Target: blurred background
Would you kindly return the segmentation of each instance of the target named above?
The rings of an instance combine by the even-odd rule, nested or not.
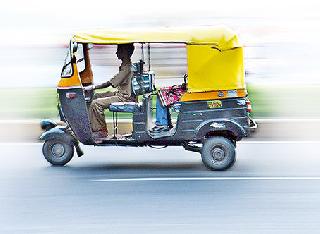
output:
[[[0,150],[1,154],[0,173],[0,233],[66,233],[143,233],[243,233],[247,234],[266,233],[319,233],[320,195],[319,147],[320,137],[320,81],[319,76],[320,0],[291,1],[271,0],[230,0],[226,1],[206,0],[188,1],[166,0],[157,1],[147,0],[89,1],[77,0],[1,0],[0,5]],[[185,151],[182,147],[170,147],[160,150],[148,148],[82,146],[86,155],[80,158],[76,157],[64,168],[51,167],[41,155],[41,143],[37,143],[40,133],[39,120],[43,118],[57,119],[56,101],[56,86],[59,79],[69,41],[73,33],[87,29],[106,28],[163,27],[221,25],[225,25],[236,31],[245,47],[245,64],[246,80],[253,109],[252,115],[260,125],[254,136],[237,144],[237,163],[227,171],[209,171],[202,165],[200,154]],[[152,68],[156,73],[159,86],[180,81],[186,71],[185,48],[181,45],[158,45],[153,45],[151,53]],[[107,81],[118,70],[119,62],[116,58],[114,46],[96,46],[90,51],[92,59],[95,83]],[[135,50],[133,61],[139,57],[139,51]]]
[[[74,32],[88,29],[101,28],[166,27],[182,26],[225,25],[236,31],[245,46],[245,60],[246,80],[249,91],[249,96],[253,104],[253,117],[258,118],[319,118],[320,110],[317,106],[320,96],[319,67],[318,62],[320,30],[319,2],[315,0],[299,1],[278,1],[274,0],[252,1],[248,0],[212,1],[201,0],[189,3],[169,0],[157,1],[142,0],[138,1],[100,1],[96,0],[86,1],[43,1],[38,0],[24,1],[13,0],[1,2],[0,13],[0,26],[1,30],[0,45],[0,66],[1,72],[0,95],[2,106],[0,110],[0,119],[28,119],[57,118],[55,88],[59,78],[69,40]],[[176,45],[174,49],[159,45],[151,52],[152,67],[159,79],[158,85],[164,84],[175,78],[181,78],[186,71],[185,49]],[[119,63],[115,54],[115,47],[109,46],[92,50],[95,82],[97,83],[108,80],[117,70]]]

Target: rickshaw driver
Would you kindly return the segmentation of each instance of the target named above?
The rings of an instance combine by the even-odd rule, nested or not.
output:
[[[133,74],[131,70],[132,63],[131,62],[131,57],[133,53],[134,49],[133,42],[129,44],[120,44],[118,45],[116,54],[118,59],[122,61],[119,71],[111,80],[106,82],[99,85],[92,85],[84,87],[85,90],[92,90],[106,88],[110,86],[117,89],[117,91],[113,92],[108,91],[103,93],[96,93],[93,98],[93,100],[89,108],[89,117],[91,124],[93,135],[94,140],[98,141],[103,139],[107,137],[108,135],[107,125],[105,119],[104,110],[108,108],[112,102],[120,102],[135,101],[131,94],[131,81]]]

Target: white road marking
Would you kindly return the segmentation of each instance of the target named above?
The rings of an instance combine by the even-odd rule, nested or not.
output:
[[[320,141],[311,141],[307,140],[295,141],[278,140],[269,141],[271,140],[262,141],[250,140],[246,140],[244,141],[240,141],[236,143],[239,144],[319,144],[320,142]]]
[[[143,178],[126,178],[104,179],[97,179],[91,180],[89,181],[96,182],[129,182],[150,181],[213,181],[234,180],[320,180],[320,177],[161,177],[147,177]]]

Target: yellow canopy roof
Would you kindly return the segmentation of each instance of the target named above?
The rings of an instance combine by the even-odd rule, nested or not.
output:
[[[112,30],[100,30],[76,33],[73,37],[74,41],[82,43],[105,44],[113,44],[136,43],[183,43],[195,45],[208,44],[212,45],[221,50],[227,50],[232,48],[241,47],[236,34],[231,30],[223,26],[212,27],[197,27],[189,28],[191,27],[177,28],[160,28],[156,29],[152,28],[146,29]]]

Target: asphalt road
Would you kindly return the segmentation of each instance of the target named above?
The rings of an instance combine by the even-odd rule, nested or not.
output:
[[[319,151],[320,143],[314,142],[301,143],[291,142],[266,143],[252,142],[237,145],[237,161],[233,168],[224,172],[210,172],[201,164],[200,154],[188,152],[176,147],[159,150],[147,148],[84,147],[85,155],[81,158],[74,157],[68,166],[60,168],[49,166],[42,156],[40,144],[0,144],[1,155],[0,174],[0,233],[69,233],[224,233],[320,233],[320,156]]]

